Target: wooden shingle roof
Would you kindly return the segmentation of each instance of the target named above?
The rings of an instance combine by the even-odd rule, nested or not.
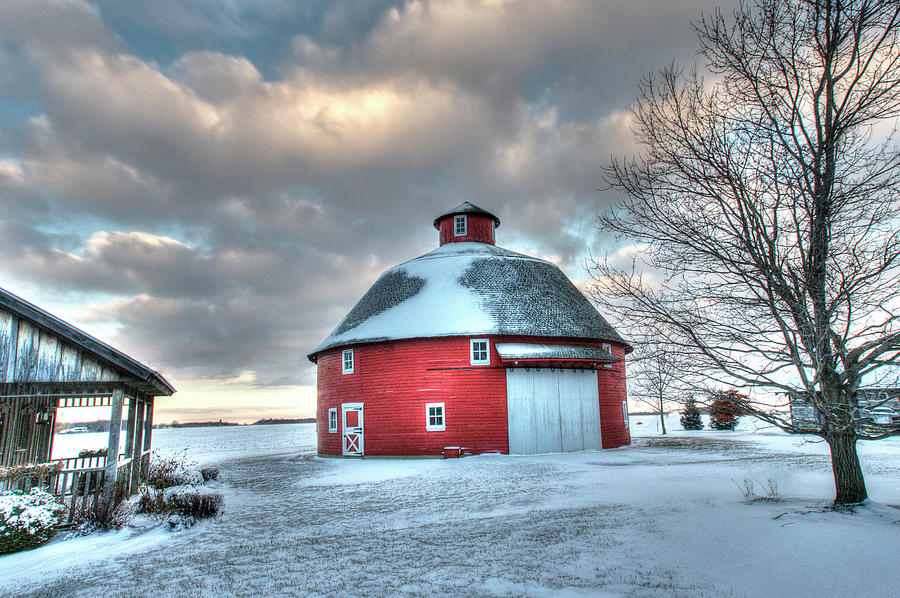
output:
[[[488,244],[465,242],[446,244],[424,255],[386,271],[323,342],[308,357],[315,362],[317,353],[340,346],[389,340],[446,336],[507,335],[604,340],[628,345],[561,270],[552,263]]]

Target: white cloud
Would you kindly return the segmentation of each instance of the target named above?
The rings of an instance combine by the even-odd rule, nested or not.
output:
[[[611,154],[631,150],[627,104],[646,65],[660,66],[679,53],[701,0],[687,3],[473,1],[408,1],[391,9],[351,4],[331,3],[318,31],[278,32],[286,46],[268,48],[268,65],[246,47],[202,41],[259,39],[258,26],[298,8],[275,1],[260,8],[219,2],[144,4],[145,20],[131,6],[59,1],[0,5],[0,35],[23,64],[7,84],[40,110],[17,134],[12,154],[0,159],[0,270],[8,279],[28,281],[94,303],[80,315],[91,324],[117,330],[113,342],[183,377],[248,380],[251,371],[262,386],[286,380],[312,383],[305,353],[321,341],[383,269],[435,246],[431,217],[467,199],[500,215],[499,244],[553,259],[575,276],[594,234],[592,217],[611,197],[596,191],[602,184],[599,168]],[[143,36],[168,32],[150,52],[141,53],[141,41],[110,29],[122,22],[140,25]],[[148,57],[164,55],[172,47],[176,54],[160,64]]]

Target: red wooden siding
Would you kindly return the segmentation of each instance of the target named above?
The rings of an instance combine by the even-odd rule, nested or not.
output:
[[[454,236],[454,216],[452,215],[446,217],[438,222],[439,237],[440,245],[453,242],[479,242],[486,243],[491,245],[495,244],[494,238],[493,219],[489,216],[481,214],[470,214],[464,214],[467,219],[467,231],[466,235],[458,236]]]
[[[598,371],[598,377],[602,446],[605,449],[631,444],[630,429],[624,426],[623,401],[627,401],[625,364],[624,360],[613,364],[611,368],[600,367]],[[623,358],[625,353],[622,345],[612,344],[612,352],[615,357]]]
[[[576,344],[599,347],[601,343],[581,339],[478,336],[490,340],[491,366],[470,366],[470,337],[449,337],[403,340],[335,348],[318,355],[318,449],[320,454],[341,455],[342,421],[336,433],[328,433],[328,410],[352,402],[364,403],[365,454],[372,456],[408,455],[440,455],[445,446],[462,446],[479,452],[494,451],[508,452],[508,434],[506,396],[506,370],[501,365],[495,346],[496,342],[533,342],[560,344]],[[630,437],[623,424],[622,403],[625,397],[624,364],[616,364],[612,369],[598,369],[601,424],[604,448],[629,444]],[[426,431],[426,403],[445,403],[445,431]],[[345,347],[354,349],[354,373],[342,374],[342,351]],[[623,347],[612,345],[616,356],[623,355]]]

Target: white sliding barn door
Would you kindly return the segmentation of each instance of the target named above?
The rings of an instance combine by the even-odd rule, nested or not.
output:
[[[529,454],[555,452],[569,452],[601,448],[599,401],[596,371],[533,369],[508,368],[507,373],[507,392],[509,451],[513,454]]]

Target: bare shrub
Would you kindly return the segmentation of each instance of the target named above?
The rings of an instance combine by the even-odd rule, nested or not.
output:
[[[192,488],[192,489],[172,493],[167,499],[174,513],[187,517],[192,517],[196,519],[211,518],[218,515],[224,503],[223,497],[221,493]]]
[[[169,507],[166,501],[164,491],[160,489],[144,486],[140,486],[139,491],[140,495],[137,502],[137,512],[154,516],[164,516],[169,514]]]
[[[134,506],[124,499],[124,492],[118,491],[112,499],[100,495],[78,502],[72,515],[72,522],[79,531],[87,533],[94,530],[121,529],[131,521],[134,513]]]
[[[736,486],[741,493],[745,500],[752,500],[755,495],[755,481],[749,478],[744,478],[740,483],[732,479],[732,481]]]
[[[202,484],[204,480],[202,475],[196,470],[196,463],[188,460],[186,449],[170,457],[162,457],[155,450],[151,457],[147,480],[148,485],[158,489],[162,489],[185,484]]]
[[[769,501],[777,501],[781,500],[781,496],[779,491],[778,484],[776,480],[772,478],[768,478],[763,486],[766,493],[766,497],[761,497]]]
[[[224,504],[223,494],[200,487],[189,486],[179,487],[171,487],[166,490],[143,486],[140,490],[140,496],[137,503],[138,512],[160,519],[173,516],[195,520],[216,517],[220,512]]]

